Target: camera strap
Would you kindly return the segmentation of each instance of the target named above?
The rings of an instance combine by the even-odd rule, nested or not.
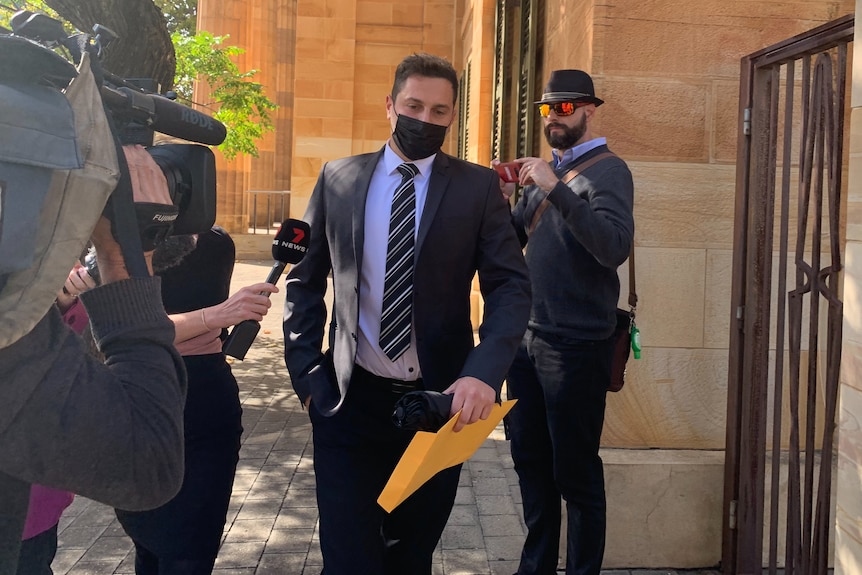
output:
[[[130,277],[149,277],[150,273],[143,255],[143,247],[138,226],[138,217],[136,212],[130,174],[128,167],[111,113],[103,103],[104,112],[110,127],[120,172],[120,177],[116,187],[108,200],[103,213],[111,222],[112,234],[122,250],[124,260]],[[94,53],[95,47],[87,45],[86,50],[90,53],[89,64],[97,85],[101,86],[101,80],[104,76],[99,60]]]
[[[112,234],[121,248],[128,273],[132,277],[149,277],[150,275],[143,253],[143,246],[138,227],[138,222],[129,170],[122,147],[116,135],[116,130],[109,113],[106,109],[106,112],[113,136],[120,170],[120,178],[105,207],[105,214],[111,222]]]

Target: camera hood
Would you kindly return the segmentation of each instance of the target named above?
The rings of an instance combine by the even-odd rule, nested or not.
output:
[[[0,82],[42,83],[47,82],[59,89],[64,89],[78,73],[74,65],[53,51],[36,42],[23,37],[6,34],[0,34],[0,54],[4,54],[0,61]]]

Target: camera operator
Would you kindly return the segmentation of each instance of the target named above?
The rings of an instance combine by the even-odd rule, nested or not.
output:
[[[130,277],[120,247],[111,234],[111,223],[102,216],[90,237],[98,256],[102,285],[79,295],[90,318],[93,335],[105,360],[104,364],[87,353],[84,341],[65,325],[56,306],[26,335],[0,351],[0,502],[0,575],[14,574],[31,482],[64,489],[114,506],[137,511],[157,507],[174,496],[183,479],[183,409],[186,379],[182,360],[173,345],[174,329],[162,306],[159,279]],[[123,150],[128,164],[135,201],[171,205],[166,179],[150,155],[141,146],[125,146]],[[150,273],[152,252],[145,254]]]

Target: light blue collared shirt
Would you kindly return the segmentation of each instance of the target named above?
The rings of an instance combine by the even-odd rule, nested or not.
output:
[[[393,362],[385,355],[378,343],[379,337],[391,208],[394,193],[402,181],[402,176],[396,168],[404,162],[387,143],[382,157],[375,169],[371,179],[365,206],[365,235],[363,249],[363,260],[360,264],[359,317],[356,362],[369,372],[385,377],[408,381],[418,379],[421,375],[416,349],[415,326],[411,328],[411,344],[405,353]],[[414,180],[416,196],[415,234],[417,234],[424,207],[435,155],[411,162],[420,170]]]
[[[568,162],[569,162],[598,147],[606,144],[606,138],[602,137],[599,137],[575,146],[564,151],[561,157],[559,156],[557,150],[552,150],[553,157],[555,162],[554,167],[555,169]]]

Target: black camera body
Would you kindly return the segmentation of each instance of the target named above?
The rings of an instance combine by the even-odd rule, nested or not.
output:
[[[148,152],[159,166],[165,175],[172,200],[179,210],[179,214],[172,227],[171,235],[197,234],[206,232],[214,225],[216,217],[216,175],[215,158],[211,150],[206,146],[189,144],[162,144],[147,148]]]
[[[178,210],[177,218],[171,222],[160,216],[158,221],[148,221],[151,215],[143,208],[139,209],[138,220],[143,242],[146,246],[166,235],[176,235],[202,233],[214,226],[216,215],[216,174],[214,154],[207,146],[191,143],[153,145],[155,131],[190,142],[212,145],[219,145],[226,138],[226,127],[213,118],[158,94],[156,83],[148,79],[123,79],[101,69],[103,79],[101,87],[102,100],[110,117],[113,131],[121,144],[138,144],[145,147],[164,173],[174,205]],[[11,20],[13,34],[39,42],[47,49],[60,46],[67,50],[76,64],[80,61],[82,50],[86,49],[98,56],[117,35],[101,25],[94,26],[94,35],[82,34],[67,36],[61,23],[44,14],[19,11]]]

